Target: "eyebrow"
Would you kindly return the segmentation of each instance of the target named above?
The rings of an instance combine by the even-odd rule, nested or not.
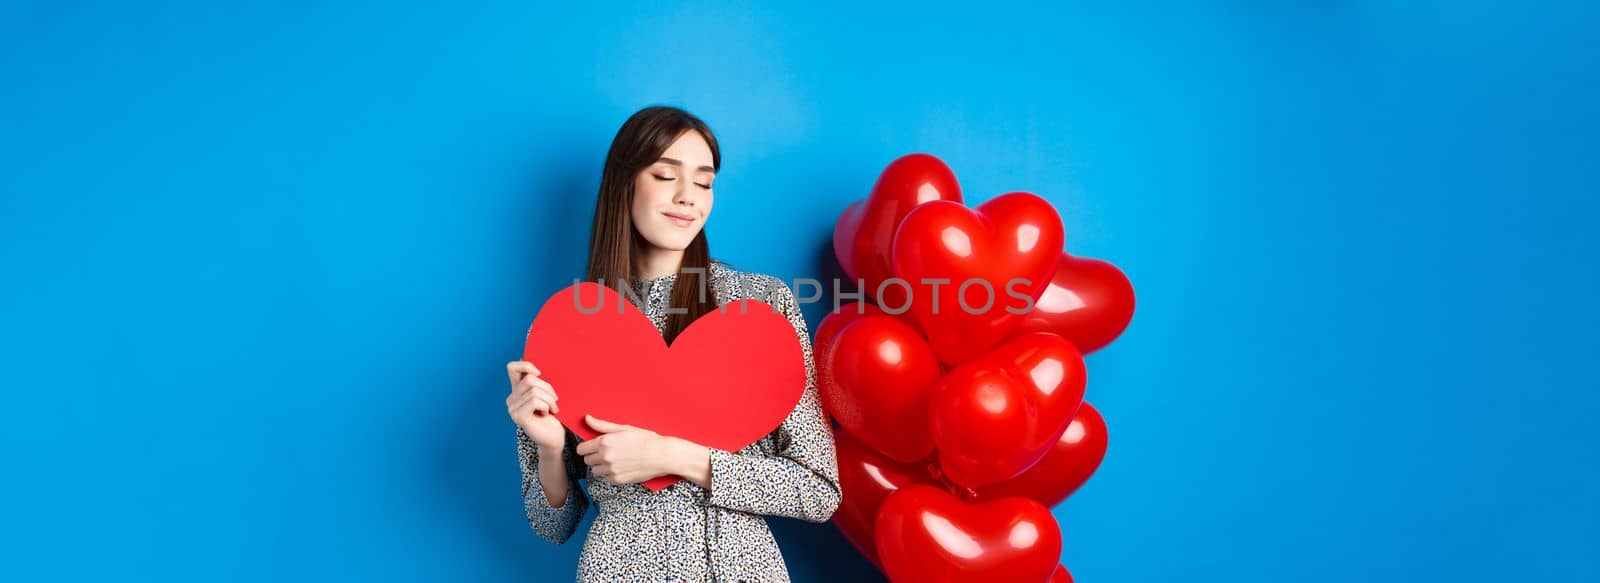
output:
[[[674,158],[662,157],[657,161],[681,167],[684,166],[683,162]],[[716,170],[710,166],[700,166],[698,170],[715,174]]]

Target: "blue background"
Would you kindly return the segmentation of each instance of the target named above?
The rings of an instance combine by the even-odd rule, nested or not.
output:
[[[558,8],[525,2],[369,4],[186,1],[134,7],[110,3],[0,3],[0,318],[3,323],[5,580],[569,580],[582,539],[557,547],[535,537],[522,514],[503,363],[515,357],[537,304],[580,269],[604,149],[626,115],[650,103],[678,104],[704,117],[720,135],[725,160],[710,234],[714,256],[785,278],[821,276],[832,221],[896,155],[927,150],[954,167],[972,203],[1017,188],[1045,195],[1064,216],[1070,252],[1115,261],[1139,290],[1138,316],[1119,342],[1090,357],[1090,398],[1107,416],[1113,442],[1097,478],[1055,511],[1065,534],[1063,560],[1082,581],[1596,580],[1600,530],[1595,453],[1596,242],[1597,12],[1576,2],[1078,3],[1062,6],[839,4],[759,8],[726,3]],[[796,580],[869,579],[874,571],[827,526],[773,519]]]

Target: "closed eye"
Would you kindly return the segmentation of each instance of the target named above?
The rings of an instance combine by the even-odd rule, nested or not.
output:
[[[671,181],[676,178],[667,176],[657,175],[651,174],[655,179],[659,181]]]
[[[702,184],[696,183],[696,186],[698,186],[701,188],[709,190],[712,186],[709,184]]]

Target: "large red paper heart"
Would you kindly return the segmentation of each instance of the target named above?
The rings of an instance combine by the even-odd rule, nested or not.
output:
[[[895,276],[912,284],[910,311],[942,361],[953,366],[978,356],[1012,332],[1021,321],[1024,308],[1044,292],[1061,253],[1064,237],[1061,220],[1052,206],[1042,198],[1025,192],[1006,193],[972,209],[955,202],[935,201],[916,206],[901,223],[893,242],[893,268]]]
[[[1086,369],[1080,353],[1070,342],[1051,333],[1033,333],[1007,340],[985,356],[946,372],[931,401],[929,416],[940,469],[952,481],[970,489],[995,484],[1018,475],[1042,459],[1065,432],[1082,401],[1086,384]]]
[[[1047,288],[1035,303],[1034,308],[1017,327],[1017,333],[1038,331],[1055,333],[1069,339],[1086,355],[1108,345],[1126,329],[1134,313],[1135,301],[1134,290],[1126,275],[1113,264],[1098,259],[1078,257],[1063,253]]]
[[[555,389],[561,406],[557,418],[583,440],[600,435],[584,422],[585,415],[636,426],[734,453],[774,431],[795,407],[805,390],[806,376],[802,350],[792,323],[766,303],[752,300],[737,300],[697,319],[668,346],[653,322],[613,289],[591,282],[582,282],[556,293],[544,304],[529,330],[523,355]],[[643,483],[652,491],[662,490],[682,477],[662,476]]]
[[[886,575],[894,582],[937,582],[1046,581],[1057,567],[1062,545],[1059,527],[1047,508],[1035,501],[1018,497],[977,504],[966,503],[939,489],[924,485],[909,485],[891,494],[880,507],[876,521],[875,535],[879,557]]]
[[[883,170],[867,198],[853,203],[840,216],[834,230],[834,249],[841,266],[851,279],[864,279],[864,293],[877,299],[879,303],[900,310],[906,299],[905,288],[891,285],[884,288],[884,297],[877,297],[877,291],[882,283],[894,275],[891,266],[892,242],[901,220],[916,206],[934,200],[945,200],[960,203],[962,199],[959,185],[951,169],[936,157],[923,153],[914,153],[896,159]]]

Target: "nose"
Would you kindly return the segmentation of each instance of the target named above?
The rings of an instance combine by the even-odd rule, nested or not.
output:
[[[695,194],[688,186],[688,180],[679,180],[680,184],[675,193],[673,199],[673,203],[691,207],[695,206],[696,198]]]

